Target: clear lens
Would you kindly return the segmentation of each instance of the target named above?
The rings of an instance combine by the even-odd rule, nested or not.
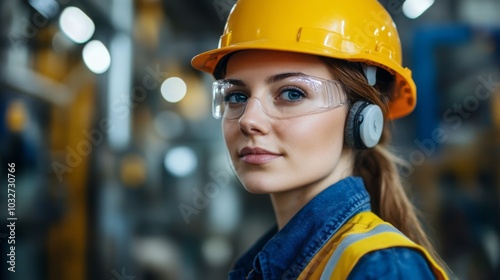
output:
[[[240,81],[236,80],[218,80],[213,83],[213,114],[215,118],[223,118],[230,119],[239,118],[243,113],[248,103],[251,99],[255,99],[259,101],[265,113],[275,118],[281,119],[295,117],[329,110],[343,105],[346,101],[345,94],[337,81],[323,79],[315,77],[303,75],[291,75],[283,74],[269,80],[267,84],[267,92],[264,96],[259,98],[252,96],[250,88]]]

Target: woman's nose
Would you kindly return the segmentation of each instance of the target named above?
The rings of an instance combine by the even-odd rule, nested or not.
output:
[[[264,108],[260,100],[256,98],[249,98],[245,107],[238,121],[240,128],[244,134],[267,134],[269,131],[269,117],[266,113]]]

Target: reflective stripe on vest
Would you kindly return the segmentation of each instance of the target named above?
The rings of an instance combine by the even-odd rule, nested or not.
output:
[[[345,237],[339,244],[333,254],[328,261],[324,270],[321,276],[320,280],[329,280],[334,270],[337,265],[340,258],[344,252],[348,247],[356,242],[368,237],[373,236],[378,234],[390,232],[399,234],[409,240],[405,235],[395,228],[389,225],[385,224],[380,224],[371,230],[367,232],[361,233],[351,234]]]
[[[351,271],[360,259],[365,255],[373,251],[396,247],[403,247],[413,249],[421,253],[428,262],[435,276],[439,279],[444,280],[449,279],[444,271],[436,262],[426,249],[412,241],[397,229],[388,223],[380,219],[377,215],[372,212],[361,212],[354,216],[339,229],[335,233],[312,258],[297,279],[303,280],[336,279],[347,279]]]

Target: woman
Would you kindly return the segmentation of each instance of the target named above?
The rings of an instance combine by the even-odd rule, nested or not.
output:
[[[270,194],[278,226],[258,240],[236,263],[229,275],[231,279],[448,279],[438,263],[439,259],[426,236],[402,187],[393,156],[385,148],[390,138],[384,122],[407,115],[413,110],[416,100],[416,89],[409,70],[401,66],[401,50],[397,31],[390,16],[376,0],[351,1],[329,0],[300,1],[280,0],[239,0],[231,12],[218,48],[198,55],[191,61],[194,67],[214,75],[213,113],[216,118],[222,118],[222,130],[232,165],[238,178],[249,192]]]

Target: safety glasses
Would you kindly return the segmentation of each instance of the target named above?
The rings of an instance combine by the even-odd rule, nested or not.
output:
[[[240,80],[228,79],[218,80],[213,83],[213,116],[217,119],[236,119],[242,116],[247,106],[253,100],[259,103],[263,111],[273,118],[282,119],[290,118],[322,112],[342,106],[346,103],[346,96],[339,82],[306,75],[299,73],[286,73],[273,76],[266,80],[266,94],[258,98],[252,95],[252,89]]]

